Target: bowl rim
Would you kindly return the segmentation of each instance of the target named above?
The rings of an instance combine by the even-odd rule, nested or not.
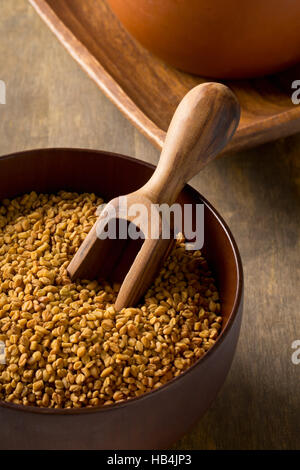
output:
[[[240,253],[236,242],[230,229],[225,221],[215,208],[195,189],[188,184],[186,184],[183,190],[203,202],[220,224],[230,244],[234,257],[237,274],[236,293],[232,308],[227,323],[216,340],[215,344],[201,357],[191,366],[179,375],[173,378],[158,388],[145,393],[138,397],[128,399],[122,402],[109,405],[103,405],[95,407],[75,408],[45,408],[34,406],[16,404],[0,400],[0,408],[4,408],[22,412],[29,413],[52,415],[78,415],[94,413],[103,413],[120,409],[132,405],[137,401],[141,402],[150,398],[155,394],[161,393],[170,386],[177,383],[207,360],[220,346],[223,342],[236,319],[243,296],[244,279],[242,262]],[[78,154],[83,153],[90,153],[100,156],[102,155],[127,161],[147,167],[153,171],[156,167],[154,165],[139,159],[122,154],[103,150],[97,150],[81,148],[56,147],[52,148],[42,148],[27,150],[0,156],[0,166],[2,161],[17,158],[26,158],[29,154],[56,153],[62,152]]]

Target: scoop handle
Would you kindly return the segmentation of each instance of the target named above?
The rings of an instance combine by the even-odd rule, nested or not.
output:
[[[237,99],[229,88],[219,83],[206,83],[197,86],[187,93],[179,105],[173,117],[167,133],[165,142],[157,168],[153,175],[143,189],[154,203],[171,203],[175,202],[184,185],[205,166],[216,157],[231,139],[238,125],[240,116],[240,107]]]

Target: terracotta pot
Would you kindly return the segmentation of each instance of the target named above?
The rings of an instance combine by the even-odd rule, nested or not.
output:
[[[148,49],[179,69],[207,77],[222,78],[236,78],[257,76],[276,72],[300,61],[300,1],[293,0],[174,0],[107,0],[113,10],[130,33]]]
[[[211,265],[218,282],[224,318],[222,332],[213,348],[191,368],[159,389],[127,402],[101,408],[63,410],[28,407],[0,402],[0,449],[148,449],[167,448],[190,428],[208,408],[221,387],[228,373],[234,354],[239,334],[242,312],[243,278],[240,256],[234,240],[228,228],[212,206],[187,185],[180,196],[180,203],[205,203],[205,244],[204,251]],[[120,194],[126,194],[137,189],[148,180],[153,171],[153,166],[125,156],[95,151],[63,149],[48,149],[26,152],[0,158],[0,198],[17,196],[32,190],[39,192],[52,192],[62,189],[82,192],[89,191],[99,193],[107,200]]]

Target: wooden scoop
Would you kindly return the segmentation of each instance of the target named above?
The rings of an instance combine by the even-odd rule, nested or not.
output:
[[[68,267],[68,272],[71,278],[92,279],[102,277],[106,279],[120,280],[125,276],[115,306],[117,311],[128,306],[134,306],[152,283],[163,261],[172,247],[175,238],[162,239],[162,220],[160,216],[157,228],[160,238],[152,238],[149,229],[152,204],[173,204],[186,183],[213,159],[231,139],[238,125],[240,113],[239,103],[230,89],[220,83],[205,83],[194,88],[183,98],[172,119],[158,165],[150,180],[140,189],[124,197],[112,200],[102,212],[98,220],[87,236]],[[123,225],[133,223],[144,235],[145,239],[142,245],[133,240],[122,239]],[[110,223],[112,228],[117,219],[119,221],[117,239],[104,238]],[[135,204],[142,204],[146,210],[137,222],[137,214],[128,215]],[[123,210],[125,201],[127,206],[127,212]]]

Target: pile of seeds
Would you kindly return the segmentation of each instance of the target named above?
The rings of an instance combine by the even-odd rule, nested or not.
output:
[[[183,241],[179,241],[139,308],[128,308],[116,313],[114,305],[119,286],[93,281],[80,281],[72,284],[65,269],[96,220],[96,209],[103,201],[94,195],[62,192],[54,195],[32,193],[12,200],[4,200],[0,206],[0,346],[5,347],[5,364],[0,365],[0,399],[18,404],[57,408],[74,408],[107,405],[135,397],[159,387],[188,368],[214,344],[221,327],[220,307],[217,290],[206,262],[199,251],[194,252],[186,251]]]

